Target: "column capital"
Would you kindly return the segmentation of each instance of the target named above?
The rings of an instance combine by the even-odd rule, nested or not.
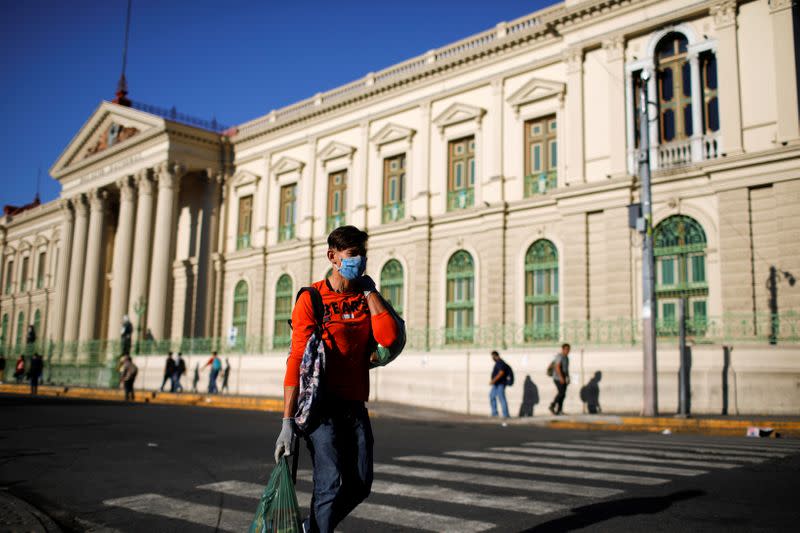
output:
[[[104,205],[108,194],[105,190],[101,189],[91,189],[86,195],[89,205],[92,211],[100,211],[104,209]]]
[[[134,182],[138,190],[138,195],[152,195],[154,190],[154,183],[150,178],[149,173],[146,168],[135,175]]]
[[[223,171],[218,169],[211,168],[207,168],[205,172],[206,172],[206,177],[209,183],[220,185],[224,184],[225,180],[225,175]]]
[[[154,181],[157,181],[159,189],[166,188],[176,188],[181,177],[185,174],[186,170],[184,166],[178,163],[170,162],[163,162],[155,167],[154,177]]]
[[[606,58],[608,62],[622,60],[624,56],[625,44],[625,40],[624,36],[620,34],[621,35],[616,35],[603,40],[602,47],[606,53]]]
[[[570,47],[563,52],[562,57],[567,66],[567,70],[568,74],[578,73],[581,72],[583,63],[583,49],[580,47]]]
[[[57,205],[63,216],[66,216],[71,218],[74,216],[73,207],[73,201],[67,198],[62,198],[64,199],[59,199]]]
[[[123,201],[133,201],[135,196],[135,192],[133,184],[130,176],[126,176],[116,181],[116,184],[120,192],[120,199]]]
[[[7,230],[5,226],[0,225],[0,246],[2,246],[6,244],[6,240]]]
[[[781,11],[786,10],[791,8],[794,0],[769,0],[770,14],[774,14]]]
[[[736,20],[737,4],[738,4],[737,0],[721,0],[709,6],[709,14],[714,18],[715,28],[717,29],[721,29],[735,24]]]
[[[86,195],[82,194],[79,194],[74,197],[68,200],[74,209],[76,216],[86,216],[88,212],[88,205]]]

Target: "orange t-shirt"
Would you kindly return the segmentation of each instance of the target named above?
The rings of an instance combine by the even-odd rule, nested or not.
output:
[[[320,292],[324,306],[323,332],[322,337],[326,350],[325,391],[343,400],[367,401],[369,393],[369,358],[376,347],[375,342],[387,347],[394,343],[398,334],[396,323],[388,311],[372,316],[363,293],[354,291],[338,293],[332,290],[326,278],[311,285]],[[292,313],[292,341],[284,382],[284,386],[298,386],[300,366],[307,341],[314,330],[316,322],[310,295],[304,292],[296,303]]]

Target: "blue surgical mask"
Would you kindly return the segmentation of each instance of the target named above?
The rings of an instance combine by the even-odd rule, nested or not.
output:
[[[352,257],[342,258],[341,265],[338,269],[339,273],[346,279],[350,281],[354,280],[364,274],[366,267],[366,257],[360,256],[356,256]]]

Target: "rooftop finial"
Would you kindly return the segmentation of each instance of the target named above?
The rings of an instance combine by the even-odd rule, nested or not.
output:
[[[131,100],[127,98],[128,91],[127,82],[125,75],[127,59],[127,54],[129,34],[131,7],[131,0],[128,0],[126,23],[122,63],[122,72],[117,87],[116,96],[112,102],[125,106],[131,106]]]

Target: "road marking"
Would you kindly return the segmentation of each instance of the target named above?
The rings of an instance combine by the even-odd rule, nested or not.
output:
[[[556,468],[536,467],[504,464],[500,463],[483,461],[476,461],[444,457],[416,455],[395,458],[399,461],[427,463],[431,464],[489,470],[496,470],[506,472],[512,471],[516,474],[527,474],[571,478],[596,480],[641,485],[656,485],[669,482],[668,479],[618,474],[607,472],[589,472],[578,470],[572,470]]]
[[[764,462],[764,458],[735,455],[730,454],[722,458],[717,455],[712,455],[697,453],[670,451],[651,450],[651,449],[631,447],[625,446],[623,450],[618,446],[593,444],[589,445],[565,443],[554,443],[525,443],[541,447],[559,449],[572,449],[577,450],[619,452],[630,452],[642,454],[648,454],[654,457],[674,459],[688,459],[710,461],[724,460],[746,463],[759,463]]]
[[[688,447],[697,445],[711,449],[717,449],[725,451],[737,451],[769,453],[777,454],[794,453],[800,450],[800,448],[767,445],[758,439],[750,439],[747,444],[722,444],[691,441],[684,441],[670,440],[672,441],[649,439],[618,439],[607,438],[598,440],[609,442],[617,442],[639,444],[645,444],[670,447]]]
[[[237,533],[248,530],[253,518],[254,512],[250,513],[190,502],[152,493],[141,494],[141,495],[106,500],[102,503],[107,506],[119,507],[141,513],[159,516],[170,519],[177,519],[220,530]]]
[[[347,516],[355,518],[410,528],[440,532],[479,532],[494,528],[496,524],[424,512],[384,505],[365,502],[361,504]],[[259,498],[263,492],[264,487],[258,484],[240,481],[226,481],[199,486],[196,488],[247,498]],[[297,491],[298,504],[302,507],[310,506],[311,493]]]
[[[525,447],[505,448],[504,451],[513,451],[516,453],[575,458],[589,458],[615,460],[619,461],[677,465],[698,467],[705,468],[730,469],[742,466],[732,463],[724,463],[716,462],[712,464],[701,461],[693,461],[673,459],[664,459],[638,455],[631,455],[616,453],[605,453],[582,451],[542,448],[529,445]],[[489,448],[494,451],[496,448]]]
[[[567,495],[594,498],[602,498],[622,494],[624,490],[538,480],[534,482],[529,479],[501,476],[503,477],[480,474],[411,467],[404,465],[376,464],[373,469],[377,473],[406,477],[422,478],[428,480],[455,482],[531,492],[563,494]]]
[[[743,455],[758,457],[784,457],[789,454],[782,451],[764,450],[724,449],[712,448],[704,446],[682,445],[671,443],[660,444],[652,443],[603,440],[579,440],[571,441],[579,444],[616,446],[625,445],[630,445],[638,448],[655,449],[662,449],[666,451],[681,450],[709,454],[726,456],[726,454]]]
[[[475,452],[466,451],[451,451],[444,454],[456,456],[522,462],[538,464],[550,464],[568,467],[580,467],[594,469],[607,469],[681,476],[693,476],[707,474],[706,470],[677,468],[649,465],[605,462],[587,461],[561,458],[524,456],[507,453]],[[514,448],[498,448],[491,449],[504,452],[516,450]]]
[[[416,485],[385,481],[375,480],[372,485],[372,492],[376,493],[442,502],[509,511],[537,515],[564,510],[566,506],[551,502],[532,500],[523,496],[494,496],[487,494],[456,490],[435,485]],[[310,471],[300,471],[297,478],[311,483],[312,475]]]

